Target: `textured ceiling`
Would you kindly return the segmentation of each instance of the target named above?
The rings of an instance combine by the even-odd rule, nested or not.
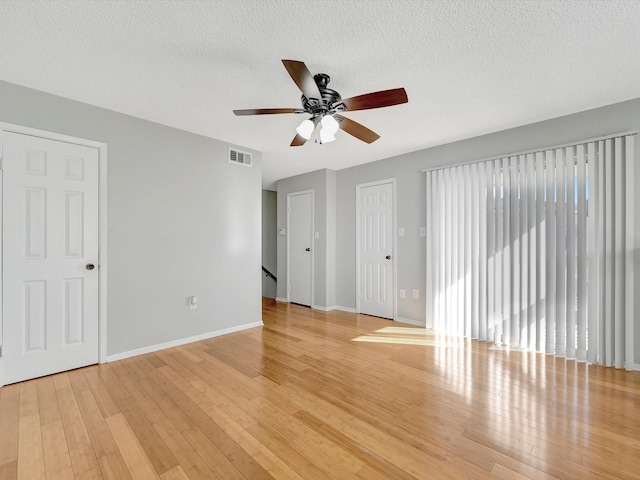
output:
[[[196,1],[1,1],[0,6],[0,79],[85,102],[262,151],[264,163],[263,184],[269,188],[279,178],[323,168],[338,169],[620,101],[640,97],[640,1],[494,1],[412,1],[408,0],[362,1],[294,1],[276,0]],[[370,146],[340,131],[334,143],[293,148],[288,146],[303,115],[235,117],[233,108],[299,107],[300,93],[279,60],[284,59],[304,60],[312,74],[322,72],[331,75],[331,86],[345,97],[404,86],[409,96],[409,104],[346,114],[382,136]]]

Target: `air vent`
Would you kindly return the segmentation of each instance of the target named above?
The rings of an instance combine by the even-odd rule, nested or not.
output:
[[[250,167],[252,166],[252,156],[250,153],[244,152],[229,148],[229,162],[238,164]]]

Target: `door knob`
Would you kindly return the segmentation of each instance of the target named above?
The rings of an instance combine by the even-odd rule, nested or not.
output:
[[[391,258],[390,254],[389,256],[388,254],[385,258],[388,260],[392,259]]]
[[[310,248],[306,248],[305,251],[310,252],[311,249]]]
[[[94,264],[90,263],[88,264],[87,264],[85,268],[88,270],[93,270],[95,268]]]

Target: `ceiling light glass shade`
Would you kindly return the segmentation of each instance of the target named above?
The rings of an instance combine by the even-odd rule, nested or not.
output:
[[[331,142],[335,140],[335,137],[333,133],[324,128],[323,127],[320,131],[320,142],[323,143],[327,143]]]
[[[307,140],[310,138],[315,128],[314,122],[308,119],[302,122],[296,129],[297,133],[302,137]]]
[[[325,132],[325,131],[332,136],[338,131],[339,127],[338,123],[332,115],[326,115],[322,118],[321,123],[322,127],[322,131]]]

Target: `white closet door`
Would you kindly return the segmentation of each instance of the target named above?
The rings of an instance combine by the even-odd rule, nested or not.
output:
[[[312,193],[303,193],[289,195],[289,301],[295,303],[306,306],[311,306],[312,301],[313,231],[312,211],[313,207]]]
[[[97,363],[99,358],[98,317],[98,149],[24,135],[4,132],[3,137],[4,154],[3,165],[3,264],[4,382],[11,383]]]
[[[378,185],[363,187],[359,189],[359,207],[358,212],[359,244],[360,312],[371,315],[392,319],[394,315],[393,276],[393,183],[387,183]]]

